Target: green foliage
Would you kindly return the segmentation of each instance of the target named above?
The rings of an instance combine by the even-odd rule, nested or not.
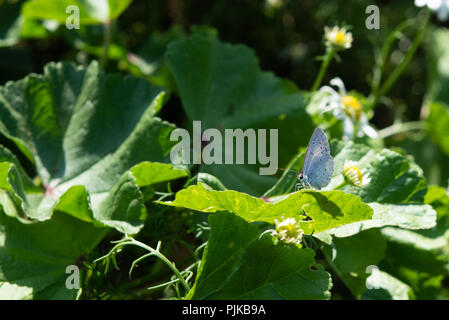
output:
[[[393,226],[411,230],[418,229],[429,229],[435,227],[437,222],[437,214],[432,206],[425,203],[423,193],[427,191],[421,169],[409,159],[400,153],[385,149],[376,151],[366,146],[349,143],[333,143],[333,149],[335,164],[334,178],[330,185],[338,186],[343,180],[343,163],[348,160],[357,161],[358,164],[372,180],[362,188],[349,185],[343,186],[342,190],[359,195],[373,210],[372,219],[345,225],[316,235],[323,243],[323,250],[327,259],[336,273],[338,274],[355,297],[368,299],[375,297],[382,298],[401,299],[408,298],[407,293],[396,297],[395,288],[383,288],[382,280],[379,285],[380,291],[367,290],[367,286],[373,279],[368,280],[367,268],[378,265],[385,257],[389,258],[390,254],[386,251],[388,238],[384,231],[392,228],[377,229],[387,226]],[[381,272],[383,278],[393,277]],[[410,232],[407,230],[397,229],[397,232]]]
[[[67,276],[65,272],[68,265],[79,264],[78,259],[91,251],[105,235],[106,229],[97,227],[90,223],[84,221],[83,217],[75,217],[62,213],[56,213],[52,219],[43,222],[23,223],[14,218],[0,214],[0,296],[4,299],[74,299],[78,294],[77,290],[70,290],[66,288],[65,283]]]
[[[310,116],[306,113],[304,94],[284,80],[277,78],[271,73],[261,71],[255,53],[243,45],[233,45],[220,42],[215,33],[202,31],[173,42],[168,47],[165,58],[176,82],[184,110],[189,120],[201,120],[202,129],[215,128],[222,130],[226,128],[240,128],[244,130],[248,128],[260,129],[279,128],[278,150],[280,164],[286,163],[295,152],[298,146],[305,145],[314,128]],[[261,195],[275,182],[272,178],[258,175],[253,166],[243,165],[228,166],[224,165],[203,165],[202,171],[212,174],[220,179],[227,188],[233,189],[253,194]]]
[[[406,284],[386,273],[381,271],[376,271],[367,279],[367,283],[370,288],[363,294],[363,299],[368,300],[407,300],[415,298],[410,287]]]
[[[355,296],[359,297],[366,291],[365,282],[369,275],[366,268],[371,265],[377,265],[385,255],[387,243],[378,230],[373,229],[360,232],[351,237],[334,237],[331,246],[325,246],[323,251],[328,261],[331,261],[332,268],[337,272],[339,276],[351,290]]]
[[[449,113],[448,108],[445,104],[439,103],[431,103],[430,106],[430,110],[429,115],[427,119],[429,130],[432,138],[446,154],[449,155],[449,140],[446,134],[449,128]]]
[[[448,44],[449,38],[449,31],[445,28],[435,28],[432,32],[428,44],[428,49],[429,58],[428,62],[429,68],[429,76],[428,78],[429,86],[426,99],[430,102],[436,102],[449,103],[449,92],[448,88],[449,80],[449,70],[448,72],[449,58]]]
[[[143,80],[112,75],[106,76],[100,70],[97,63],[92,63],[87,69],[77,68],[71,64],[49,64],[43,75],[33,75],[0,88],[0,131],[9,138],[34,162],[43,186],[35,186],[14,155],[5,148],[0,147],[0,187],[2,191],[0,201],[3,210],[1,226],[2,252],[2,281],[7,281],[1,288],[1,294],[19,297],[36,297],[50,286],[55,290],[55,294],[67,297],[70,291],[60,288],[66,266],[73,263],[82,255],[90,252],[105,234],[106,227],[113,227],[124,233],[135,234],[142,228],[147,215],[141,188],[187,176],[186,172],[171,165],[143,160],[164,161],[171,144],[165,139],[174,126],[154,116],[162,106],[165,94],[160,89],[152,87]],[[32,263],[34,253],[42,265],[36,271],[30,270],[20,276],[20,272]],[[57,266],[45,261],[46,257],[59,252],[64,258]],[[108,90],[115,90],[126,98],[111,97]],[[133,104],[132,110],[128,107],[126,101]],[[26,247],[31,240],[33,247]],[[32,255],[24,250],[35,251]],[[30,224],[29,219],[37,220]]]
[[[331,286],[330,277],[320,266],[315,264],[313,250],[294,247],[276,246],[267,238],[259,239],[259,234],[257,226],[249,224],[243,219],[228,213],[217,213],[209,216],[211,232],[207,248],[200,266],[195,285],[187,297],[194,299],[325,299],[330,297],[329,290]],[[311,270],[312,265],[317,270]]]
[[[321,1],[319,7],[311,0],[243,4],[230,18],[228,8],[237,6],[221,0],[204,2],[200,11],[191,0],[170,3],[169,16],[163,1],[101,0],[0,0],[0,285],[0,299],[312,299],[449,299],[449,198],[446,186],[449,149],[449,32],[445,27],[433,28],[430,11],[411,10],[409,2],[382,5],[382,13],[387,18],[378,32],[367,33],[357,10],[366,10],[361,1]],[[172,165],[170,153],[176,142],[169,138],[176,126],[191,130],[193,121],[201,121],[202,132],[207,129],[278,129],[278,175],[263,176],[257,171],[262,164]],[[334,165],[331,183],[322,190],[296,189],[310,137],[315,127],[321,127],[329,138]],[[336,56],[324,46],[322,28],[336,17],[353,25],[354,43]],[[331,95],[310,89],[318,81],[326,85],[336,76],[343,78],[347,92]],[[81,271],[81,289],[69,289],[67,267],[75,264]],[[64,29],[71,5],[80,9],[80,29]],[[363,136],[364,118],[370,119],[376,137]],[[348,136],[344,129],[350,121],[356,133]],[[350,178],[348,160],[361,183]],[[295,20],[311,27],[298,33]],[[323,112],[326,100],[334,107],[333,112]],[[422,82],[424,69],[429,71],[427,84]],[[17,56],[28,58],[19,67]],[[423,50],[416,50],[424,38]]]
[[[185,175],[181,172],[170,173],[171,167],[164,167],[165,171],[159,172],[160,166],[150,170],[138,166],[127,172],[135,165],[145,160],[165,161],[171,145],[167,138],[174,126],[154,116],[162,107],[164,92],[148,85],[145,81],[135,78],[125,78],[115,75],[104,75],[95,62],[86,69],[79,69],[70,64],[49,64],[43,76],[32,75],[18,82],[0,88],[0,108],[2,133],[16,142],[17,146],[34,162],[46,193],[32,196],[32,200],[26,197],[17,186],[13,186],[15,198],[20,198],[24,214],[33,219],[44,220],[49,218],[54,210],[62,210],[68,213],[83,209],[82,216],[94,218],[123,232],[133,234],[139,231],[145,219],[145,209],[139,188],[154,179],[156,183]],[[7,179],[11,179],[15,169],[10,165]],[[117,93],[116,97],[109,95],[110,90]],[[72,208],[73,201],[78,205]],[[14,100],[14,109],[10,105]],[[107,126],[99,125],[107,122]]]
[[[437,224],[432,229],[415,231],[411,230],[400,230],[393,228],[386,228],[381,231],[389,243],[388,250],[390,254],[386,258],[384,264],[387,269],[397,277],[410,284],[419,299],[435,299],[442,298],[446,299],[448,296],[447,292],[441,290],[442,282],[447,275],[449,263],[449,257],[448,253],[449,245],[449,235],[448,231],[449,223],[449,198],[445,190],[441,187],[431,186],[428,191],[425,198],[425,202],[433,207],[437,213]]]
[[[221,191],[207,190],[203,185],[199,184],[178,192],[173,202],[158,202],[162,204],[190,209],[203,212],[212,212],[225,211],[233,213],[249,222],[259,221],[273,223],[275,219],[294,218],[304,221],[308,216],[309,220],[300,222],[301,228],[307,233],[320,232],[346,224],[358,221],[371,219],[372,209],[361,201],[358,197],[338,191],[317,192],[313,191],[301,191],[293,194],[273,204],[246,194],[234,191]]]
[[[359,188],[349,185],[342,188],[344,191],[357,194],[366,202],[393,203],[405,203],[415,197],[422,197],[422,192],[427,187],[421,169],[404,155],[395,151],[384,149],[378,152],[366,146],[357,144],[339,142],[334,145],[332,149],[335,156],[335,166],[334,175],[342,174],[344,161],[349,160],[357,161],[360,167],[365,169],[371,180],[369,184],[363,188]]]
[[[22,10],[22,14],[26,17],[30,18],[46,20],[55,20],[64,24],[68,17],[66,10],[69,6],[76,6],[79,10],[80,23],[87,24],[96,24],[103,23],[107,21],[115,19],[131,4],[132,0],[64,0],[58,1],[38,0],[25,3]]]
[[[0,12],[0,21],[2,22],[0,26],[0,47],[10,46],[16,44],[20,40],[21,20],[19,13],[20,13],[21,3],[17,2],[15,3],[7,3],[2,5]]]

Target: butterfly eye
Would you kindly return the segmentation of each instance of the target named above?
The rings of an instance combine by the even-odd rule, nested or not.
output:
[[[301,173],[298,175],[298,179],[303,180],[303,173]]]

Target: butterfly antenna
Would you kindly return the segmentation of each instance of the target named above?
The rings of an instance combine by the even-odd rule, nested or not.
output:
[[[277,170],[285,171],[289,171],[293,172],[297,174],[301,173],[293,169],[283,168],[277,168]]]

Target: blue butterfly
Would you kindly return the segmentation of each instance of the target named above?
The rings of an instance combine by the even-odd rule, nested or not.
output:
[[[330,151],[329,143],[326,135],[322,129],[316,127],[310,139],[304,159],[301,171],[298,176],[300,183],[296,184],[303,188],[314,188],[318,190],[327,186],[332,178],[334,169],[334,163]]]

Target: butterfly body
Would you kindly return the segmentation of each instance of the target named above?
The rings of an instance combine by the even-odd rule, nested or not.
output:
[[[334,167],[333,159],[330,153],[330,149],[327,137],[322,129],[316,128],[311,136],[304,159],[302,168],[298,178],[303,188],[311,188],[320,189],[326,187],[329,183],[333,175]]]

